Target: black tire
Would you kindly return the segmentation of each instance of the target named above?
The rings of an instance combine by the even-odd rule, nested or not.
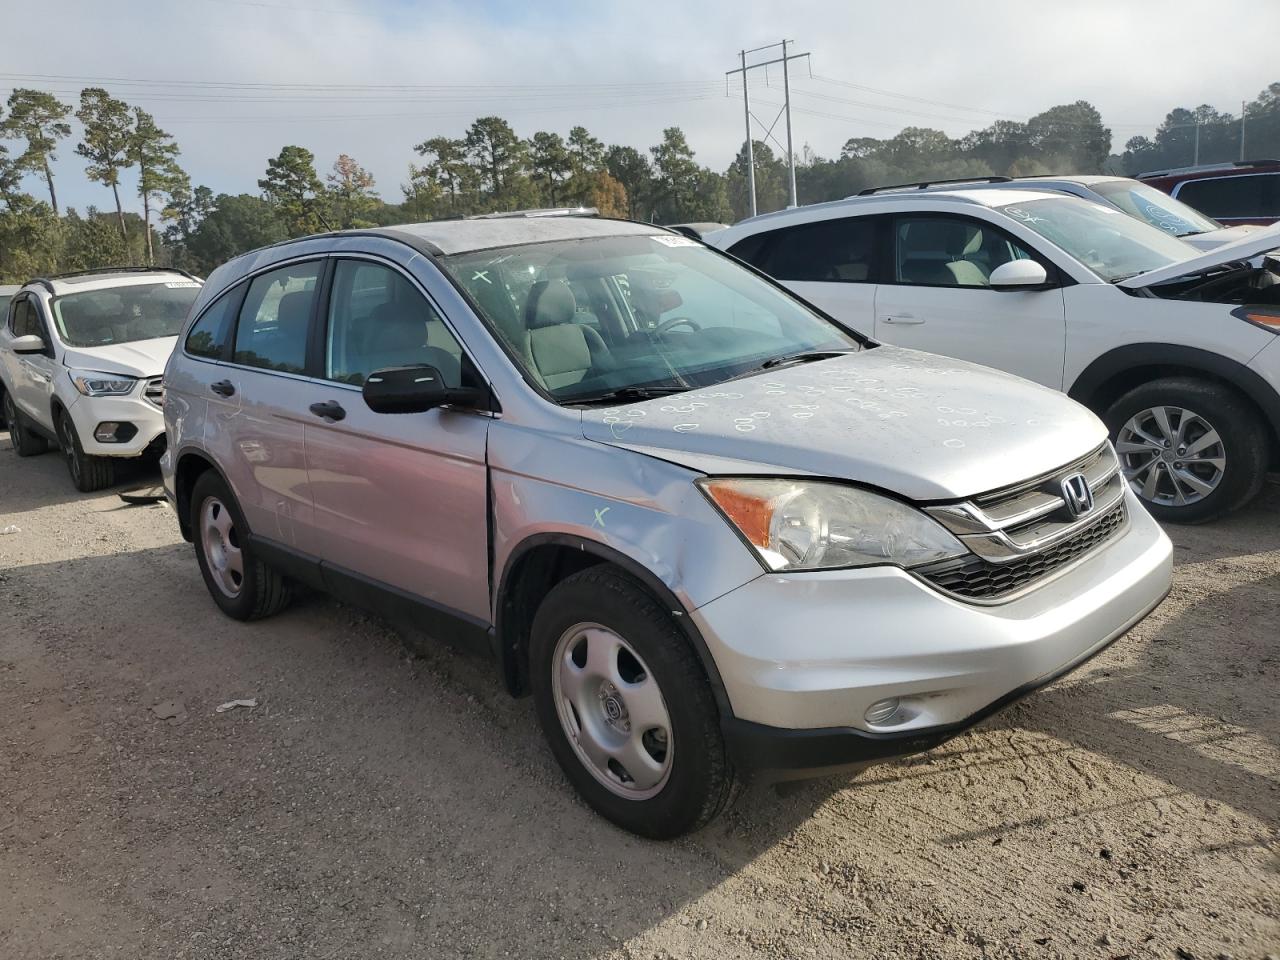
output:
[[[1196,501],[1183,505],[1155,502],[1139,493],[1150,513],[1160,521],[1193,524],[1207,522],[1241,507],[1258,494],[1264,482],[1269,454],[1269,432],[1257,409],[1247,398],[1228,386],[1192,377],[1170,377],[1143,384],[1125,394],[1113,403],[1103,416],[1114,442],[1119,440],[1121,431],[1136,415],[1158,407],[1174,407],[1193,412],[1219,434],[1224,462],[1216,487]],[[1170,464],[1156,468],[1168,472]],[[1127,459],[1122,451],[1122,464]]]
[[[197,561],[211,597],[223,612],[232,618],[244,621],[260,619],[274,615],[286,607],[292,598],[290,584],[276,571],[255,555],[249,541],[248,528],[238,504],[223,478],[213,470],[208,470],[196,480],[190,502],[190,521]],[[215,501],[229,512],[233,532],[231,539],[240,553],[243,569],[238,591],[233,597],[221,588],[210,565],[205,546],[206,531],[201,521],[202,512],[209,501]]]
[[[115,462],[110,458],[92,456],[85,454],[70,416],[64,410],[58,414],[57,425],[60,444],[73,483],[80,492],[90,493],[106,488],[115,481]]]
[[[5,420],[8,426],[11,446],[18,457],[30,457],[45,453],[50,448],[46,438],[29,427],[26,423],[24,415],[17,410],[10,394],[6,390],[3,394],[2,406]]]
[[[584,570],[555,586],[540,605],[533,622],[530,652],[531,683],[540,725],[559,764],[580,796],[597,812],[624,829],[651,839],[670,839],[703,827],[731,803],[738,790],[738,777],[729,760],[721,733],[719,712],[704,669],[669,612],[631,578],[617,568],[606,564]],[[612,792],[584,765],[561,722],[553,692],[554,653],[561,636],[582,622],[600,624],[626,640],[648,667],[664,698],[671,723],[671,768],[661,791],[646,799],[631,799]]]

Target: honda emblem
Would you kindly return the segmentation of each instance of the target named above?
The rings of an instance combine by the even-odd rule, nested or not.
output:
[[[1061,484],[1062,495],[1068,510],[1073,517],[1078,518],[1090,512],[1094,506],[1093,493],[1085,476],[1081,473],[1077,473],[1064,478]]]

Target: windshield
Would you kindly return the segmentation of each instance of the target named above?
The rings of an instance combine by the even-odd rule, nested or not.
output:
[[[53,313],[59,336],[66,345],[74,347],[90,347],[174,336],[179,333],[189,309],[200,290],[200,283],[185,280],[131,285],[65,294],[53,299]]]
[[[1175,236],[1182,237],[1223,229],[1221,224],[1169,195],[1151,186],[1132,180],[1117,180],[1094,183],[1090,188],[1127,213]]]
[[[813,351],[856,350],[860,345],[854,338],[743,267],[683,236],[612,236],[532,244],[444,257],[441,262],[473,299],[486,320],[530,378],[559,402],[591,402],[625,390],[678,390],[711,385],[759,368],[767,361]]]
[[[1111,207],[1073,197],[1061,197],[1030,201],[1001,207],[1003,212],[1058,246],[1108,282],[1115,282],[1192,257],[1196,251],[1185,242]]]

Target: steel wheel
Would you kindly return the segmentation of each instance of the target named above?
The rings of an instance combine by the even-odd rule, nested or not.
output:
[[[74,483],[79,487],[82,481],[80,457],[77,455],[76,442],[70,418],[64,413],[58,420],[58,434],[60,445]]]
[[[231,513],[223,502],[214,496],[204,500],[200,513],[201,543],[208,569],[215,583],[226,596],[233,599],[239,595],[244,581],[244,560]]]
[[[674,746],[666,703],[655,679],[631,645],[607,627],[594,623],[577,623],[559,637],[552,660],[552,693],[561,726],[584,768],[613,793],[626,799],[643,800],[657,795],[665,785],[671,771]]]
[[[1116,446],[1124,474],[1132,489],[1145,501],[1167,507],[1181,507],[1197,503],[1214,492],[1222,481],[1226,465],[1226,451],[1219,433],[1209,421],[1193,411],[1181,407],[1164,405],[1142,410],[1130,418],[1118,432]]]

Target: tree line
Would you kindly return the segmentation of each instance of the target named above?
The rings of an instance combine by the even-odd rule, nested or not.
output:
[[[0,114],[0,282],[20,282],[34,275],[132,262],[178,266],[202,273],[246,250],[310,233],[461,216],[526,207],[580,205],[596,207],[602,214],[666,223],[697,221],[735,222],[749,213],[746,142],[724,172],[699,163],[680,127],[669,127],[649,150],[602,142],[581,125],[567,132],[539,131],[524,139],[500,116],[479,117],[457,138],[437,136],[419,142],[394,201],[382,197],[371,174],[348,154],[339,155],[322,178],[311,150],[289,144],[267,162],[257,193],[219,194],[193,182],[179,163],[180,147],[149,112],[91,86],[74,106],[38,89],[15,89]],[[821,158],[806,146],[797,158],[797,190],[800,203],[822,202],[890,183],[972,176],[1120,172],[1191,163],[1198,124],[1201,162],[1233,158],[1239,148],[1240,118],[1205,107],[1172,109],[1153,137],[1132,137],[1121,155],[1112,153],[1112,133],[1090,102],[1081,101],[1052,107],[1025,122],[1000,120],[957,139],[931,128],[908,127],[889,139],[851,137],[836,158]],[[52,165],[72,134],[72,115],[81,129],[74,150],[88,179],[109,191],[114,211],[60,209]],[[1249,156],[1280,156],[1280,83],[1275,83],[1244,107]],[[767,212],[787,205],[788,178],[784,154],[757,140],[753,145],[758,211]],[[132,171],[142,215],[125,211],[120,192],[123,173]],[[22,189],[33,181],[42,185],[37,196]]]

